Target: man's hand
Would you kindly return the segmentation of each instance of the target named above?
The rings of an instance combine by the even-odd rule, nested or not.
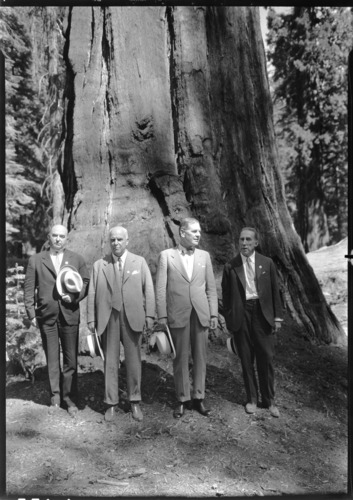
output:
[[[167,318],[160,318],[158,321],[159,325],[167,325]]]
[[[210,328],[211,330],[215,330],[217,328],[218,324],[218,318],[216,317],[211,317],[210,324]]]
[[[275,321],[275,332],[277,332],[281,329],[282,323],[282,321]]]
[[[32,326],[37,327],[38,327],[38,324],[36,318],[34,317],[31,321]]]
[[[66,294],[64,295],[62,295],[62,300],[67,303],[71,303],[72,301],[70,296]]]
[[[145,326],[145,327],[147,331],[152,329],[152,328],[154,324],[154,319],[150,317],[146,317]]]
[[[95,332],[95,323],[93,322],[91,322],[87,324],[88,328],[93,335]]]

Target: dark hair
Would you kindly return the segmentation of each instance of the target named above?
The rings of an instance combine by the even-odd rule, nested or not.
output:
[[[183,218],[180,222],[179,233],[180,235],[180,231],[183,230],[188,229],[189,226],[194,223],[199,223],[199,222],[196,218],[190,217],[185,217],[187,218]]]
[[[243,230],[245,230],[252,231],[254,234],[255,239],[258,240],[259,240],[259,235],[257,229],[256,229],[252,227],[243,227],[240,232],[240,235]]]

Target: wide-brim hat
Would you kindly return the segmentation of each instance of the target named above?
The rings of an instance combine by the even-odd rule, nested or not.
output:
[[[237,354],[237,352],[233,337],[229,338],[227,338],[227,347],[228,351],[232,354]]]
[[[164,325],[165,331],[159,331],[155,332],[156,341],[158,349],[161,354],[170,355],[173,360],[176,356],[175,348],[172,339],[170,332],[170,331],[167,325]]]
[[[87,336],[87,342],[89,349],[91,357],[95,357],[100,356],[103,360],[104,362],[104,355],[101,342],[101,338],[98,336],[96,330],[95,333]]]
[[[66,265],[61,268],[57,276],[56,282],[56,286],[59,294],[62,295],[69,293],[77,293],[81,292],[83,285],[83,281],[81,276],[76,269],[76,268],[70,265]]]

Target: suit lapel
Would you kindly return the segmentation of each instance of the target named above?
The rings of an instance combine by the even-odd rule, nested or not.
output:
[[[61,268],[66,265],[70,265],[69,262],[69,255],[70,255],[68,250],[66,249],[64,249],[63,256],[60,268]]]
[[[50,252],[48,251],[46,251],[43,256],[42,259],[42,264],[45,266],[56,276],[56,271],[53,264],[52,260],[50,256]]]
[[[255,253],[255,262],[256,278],[257,285],[259,282],[259,280],[262,274],[265,274],[268,269],[267,268],[266,261],[264,260],[262,255],[258,253]]]
[[[244,269],[243,264],[243,262],[240,254],[238,254],[238,255],[234,260],[233,268],[235,272],[238,276],[241,283],[244,289],[245,292],[246,288],[246,282]]]
[[[123,283],[125,283],[129,278],[130,277],[133,270],[133,264],[135,260],[134,255],[127,251],[124,268],[123,275]]]
[[[181,275],[188,281],[190,281],[183,263],[178,249],[177,248],[173,248],[170,252],[170,259],[172,264]]]
[[[195,249],[194,252],[194,256],[193,271],[191,281],[194,279],[200,270],[202,262],[202,257],[201,259],[202,254],[197,250],[199,249]]]
[[[262,271],[261,260],[261,259],[258,253],[255,252],[255,275],[256,283],[258,283],[258,280],[260,276]]]
[[[115,264],[111,254],[105,257],[103,261],[102,270],[104,274],[111,289],[112,291],[114,287],[115,276],[114,265]]]

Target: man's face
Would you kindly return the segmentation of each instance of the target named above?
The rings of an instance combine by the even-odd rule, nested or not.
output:
[[[243,230],[240,235],[239,240],[239,244],[240,252],[246,257],[247,257],[251,256],[255,249],[258,244],[258,242],[253,231],[249,230]]]
[[[49,243],[51,248],[56,251],[59,251],[64,249],[67,243],[67,230],[64,226],[60,225],[55,225],[51,230],[48,236]]]
[[[198,222],[194,222],[190,224],[189,225],[187,229],[185,229],[181,230],[180,235],[181,236],[180,243],[186,248],[193,248],[197,246],[198,246],[201,236],[201,230],[200,226]]]
[[[110,244],[112,252],[115,256],[120,257],[124,252],[128,244],[128,239],[125,231],[121,228],[113,228],[110,234]]]

